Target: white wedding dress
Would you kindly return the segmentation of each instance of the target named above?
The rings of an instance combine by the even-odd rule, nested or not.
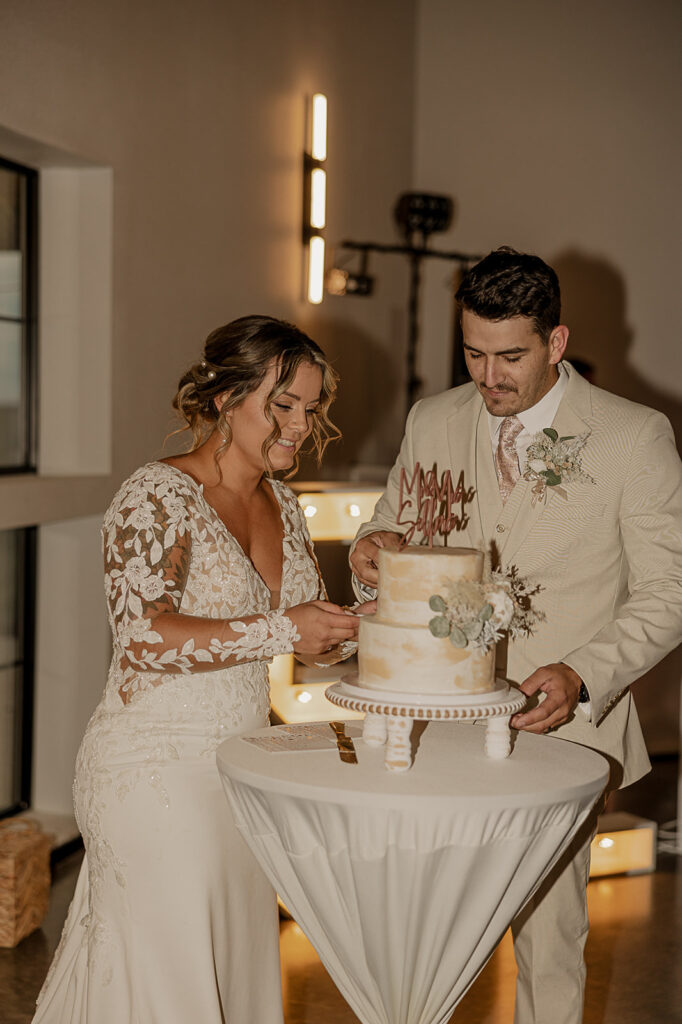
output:
[[[235,828],[215,764],[215,749],[224,738],[268,724],[268,659],[291,650],[296,635],[291,620],[270,607],[275,598],[191,477],[159,461],[142,467],[123,484],[105,516],[103,530],[107,597],[115,645],[106,690],[88,725],[77,759],[73,801],[87,852],[58,950],[40,994],[35,1024],[282,1024],[276,896]],[[270,481],[282,513],[283,561],[280,609],[325,596],[301,509],[293,493],[280,482]],[[177,620],[173,647],[152,627],[147,616],[160,598],[184,615],[231,621],[233,641],[213,639],[206,649],[196,649],[190,621]],[[263,612],[252,625],[233,620]],[[187,631],[180,646],[177,628]]]

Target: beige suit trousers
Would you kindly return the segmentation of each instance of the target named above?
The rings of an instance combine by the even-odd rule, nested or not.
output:
[[[584,949],[589,927],[586,892],[590,865],[590,844],[596,832],[599,813],[603,811],[605,798],[602,798],[548,877],[512,923],[515,956],[518,970],[514,1019],[514,1024],[580,1024],[583,1015],[586,969],[584,959]]]

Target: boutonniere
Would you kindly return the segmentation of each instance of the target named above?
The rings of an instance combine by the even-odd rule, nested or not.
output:
[[[567,500],[568,496],[562,484],[577,481],[596,483],[594,479],[582,469],[580,454],[586,443],[589,434],[573,435],[560,437],[557,431],[552,428],[546,428],[536,434],[527,448],[527,464],[523,475],[526,480],[533,482],[532,495],[533,506],[538,500],[546,501],[548,487],[553,488],[557,494]]]

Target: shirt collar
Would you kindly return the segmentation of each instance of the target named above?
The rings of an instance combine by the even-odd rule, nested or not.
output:
[[[558,366],[559,376],[557,381],[547,393],[535,405],[528,409],[516,414],[523,426],[525,433],[534,434],[551,425],[555,417],[564,394],[568,383],[568,374],[560,362]],[[492,415],[486,410],[491,441],[496,441],[504,418]]]

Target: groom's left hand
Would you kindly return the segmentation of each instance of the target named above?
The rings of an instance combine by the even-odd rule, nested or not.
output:
[[[528,696],[542,692],[546,697],[532,710],[514,715],[511,719],[511,726],[516,729],[541,734],[566,722],[573,712],[577,704],[582,680],[574,670],[565,664],[551,664],[535,670],[520,686],[521,691]]]
[[[375,615],[377,608],[377,600],[371,600],[363,603],[359,603],[353,606],[351,610],[358,615]]]

